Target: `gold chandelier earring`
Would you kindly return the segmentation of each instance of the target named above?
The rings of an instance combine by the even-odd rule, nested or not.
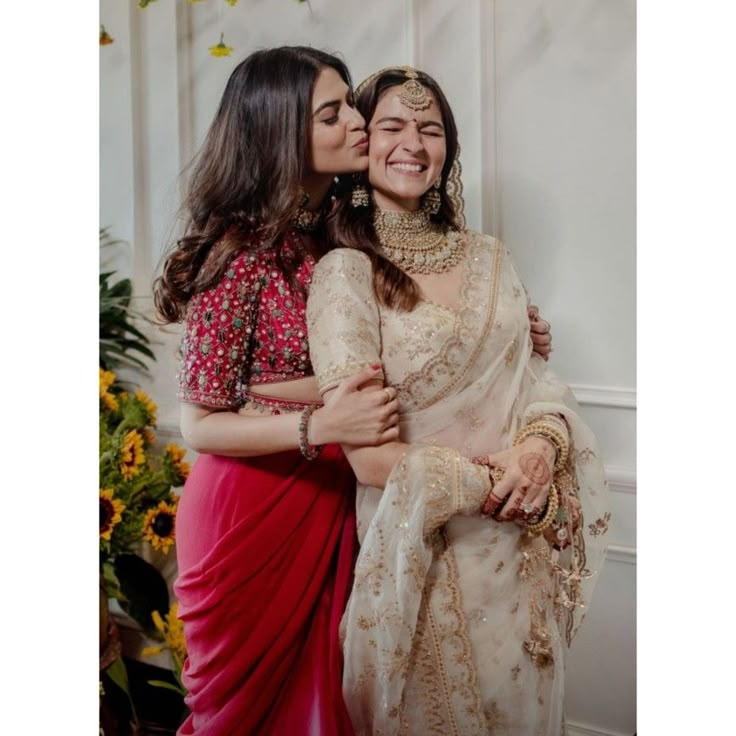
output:
[[[366,187],[358,174],[353,177],[354,181],[350,201],[351,207],[356,208],[361,208],[368,207],[370,203],[370,197]]]
[[[439,212],[441,204],[441,196],[440,192],[441,180],[439,177],[430,189],[423,195],[422,202],[422,208],[428,215],[435,215]]]
[[[299,203],[296,211],[291,220],[292,226],[297,230],[303,232],[310,232],[316,229],[322,219],[323,213],[321,208],[317,210],[308,210],[307,206],[309,202],[309,196],[301,186],[299,192]]]

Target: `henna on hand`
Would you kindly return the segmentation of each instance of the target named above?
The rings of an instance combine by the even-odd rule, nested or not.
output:
[[[548,465],[541,454],[532,452],[520,456],[519,465],[523,473],[529,480],[538,485],[546,485],[551,479],[551,473]]]

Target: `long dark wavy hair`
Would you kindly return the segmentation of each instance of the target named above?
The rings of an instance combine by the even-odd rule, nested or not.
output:
[[[314,85],[321,69],[332,67],[352,90],[352,82],[346,65],[335,56],[309,47],[285,46],[254,52],[236,67],[229,78],[218,109],[201,149],[191,165],[192,171],[182,209],[185,222],[184,236],[177,241],[165,256],[161,274],[154,282],[154,302],[162,323],[181,322],[191,296],[215,286],[233,257],[244,249],[268,248],[282,241],[299,204],[300,184],[306,169],[311,129],[311,102]],[[288,260],[277,246],[278,263],[291,283],[302,255]],[[316,233],[315,242],[325,242],[326,234]]]
[[[390,308],[411,312],[419,300],[419,287],[413,279],[384,256],[373,224],[375,206],[372,199],[369,206],[356,208],[351,206],[349,196],[339,197],[328,221],[328,242],[331,247],[351,247],[366,253],[372,261],[374,289],[379,301]],[[417,70],[419,83],[433,94],[439,106],[445,130],[446,148],[446,157],[441,176],[440,194],[441,202],[438,213],[430,216],[433,221],[455,231],[460,229],[458,214],[447,192],[446,184],[458,150],[457,126],[450,106],[438,83],[426,73]],[[359,92],[355,106],[369,125],[382,94],[391,87],[404,84],[407,80],[406,72],[400,68],[388,68],[368,82]],[[369,189],[367,173],[358,178]]]

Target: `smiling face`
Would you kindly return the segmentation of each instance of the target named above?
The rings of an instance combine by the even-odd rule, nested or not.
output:
[[[368,137],[365,131],[365,121],[354,106],[351,90],[336,70],[330,67],[324,67],[315,82],[312,98],[312,126],[308,159],[307,175],[326,175],[333,176],[340,173],[365,171],[368,161]]]
[[[433,94],[427,91],[432,101],[427,109],[417,111],[404,106],[399,98],[401,87],[395,86],[386,90],[379,100],[370,123],[369,179],[376,204],[381,210],[412,211],[419,209],[421,196],[440,178],[446,156],[446,139],[441,111]]]

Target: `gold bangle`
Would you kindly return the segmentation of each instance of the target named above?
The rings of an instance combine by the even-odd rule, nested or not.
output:
[[[557,487],[553,482],[550,488],[547,501],[547,508],[543,518],[534,524],[526,524],[525,527],[528,533],[532,535],[538,535],[549,527],[554,522],[559,506],[559,495]]]
[[[313,412],[320,407],[315,404],[306,407],[302,413],[299,422],[299,449],[302,455],[308,460],[313,460],[317,458],[323,448],[323,445],[311,445],[308,440],[308,431],[309,421]]]

